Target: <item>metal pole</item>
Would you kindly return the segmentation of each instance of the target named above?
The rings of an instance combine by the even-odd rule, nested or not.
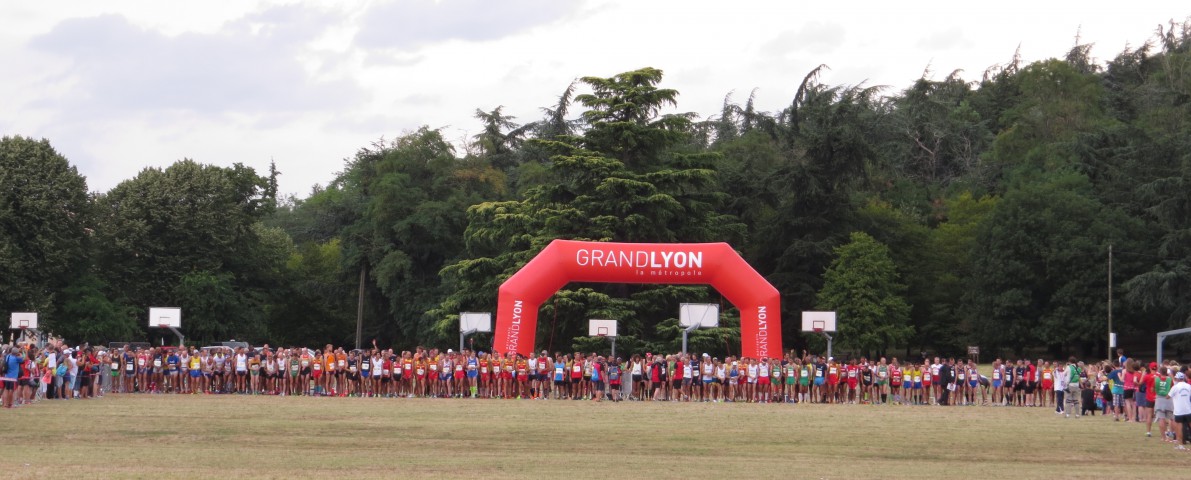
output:
[[[366,275],[366,267],[362,263],[360,274],[358,292],[358,297],[357,320],[355,340],[355,348],[360,350],[362,342],[362,326],[364,306],[364,287]]]
[[[696,323],[683,330],[682,339],[682,352],[684,355],[687,353],[688,339],[688,334],[692,331],[698,329],[701,324],[700,323]]]
[[[1108,290],[1107,309],[1108,339],[1111,340],[1113,330],[1112,325],[1112,288],[1113,284],[1112,279],[1113,253],[1112,246],[1111,243],[1108,248]],[[1108,351],[1107,358],[1109,362],[1112,362],[1113,357],[1112,348],[1112,342],[1109,341],[1107,351]]]
[[[178,330],[174,327],[172,326],[168,326],[168,327],[179,339],[179,347],[183,346],[185,336]]]
[[[1157,361],[1160,365],[1163,360],[1163,344],[1166,337],[1175,335],[1191,333],[1191,327],[1185,328],[1159,332],[1157,335]]]
[[[464,350],[465,340],[466,337],[477,332],[477,329],[471,329],[460,332],[459,349],[460,353]]]
[[[827,340],[827,355],[830,359],[832,356],[832,345],[833,337],[828,334],[825,332],[821,333]]]
[[[612,361],[615,361],[616,355],[615,356],[616,350],[616,337],[611,337],[611,353]]]
[[[1163,346],[1165,335],[1160,332],[1157,336],[1156,354],[1157,358],[1157,362],[1160,369],[1163,364]]]

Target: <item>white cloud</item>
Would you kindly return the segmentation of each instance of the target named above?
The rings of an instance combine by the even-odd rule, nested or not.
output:
[[[365,14],[356,42],[360,47],[407,50],[430,43],[451,40],[482,41],[499,39],[524,30],[560,19],[579,3],[559,0],[504,0],[497,2],[486,0],[397,0],[374,4]]]
[[[110,14],[93,17],[64,20],[49,32],[32,38],[28,45],[36,51],[52,54],[66,59],[71,67],[52,82],[72,85],[68,94],[52,99],[63,107],[100,116],[118,115],[125,111],[181,111],[220,114],[232,113],[269,114],[332,108],[351,108],[363,94],[352,81],[315,81],[298,58],[305,43],[312,41],[325,29],[327,20],[314,13],[291,7],[281,7],[267,10],[231,23],[217,33],[185,33],[169,36],[134,25],[122,16]]]
[[[798,29],[785,32],[779,35],[767,44],[762,51],[772,55],[784,55],[789,52],[810,52],[829,53],[834,51],[843,45],[845,38],[845,30],[843,26],[832,22],[813,21],[805,24]]]
[[[472,112],[501,105],[522,123],[536,120],[573,78],[590,75],[604,77],[649,65],[666,71],[664,86],[681,92],[677,110],[715,116],[729,90],[740,103],[757,87],[756,108],[770,112],[785,107],[805,74],[821,62],[832,66],[821,78],[831,84],[889,85],[892,94],[908,86],[929,64],[936,73],[962,69],[974,79],[990,65],[1008,61],[1019,43],[1026,62],[1065,54],[1079,28],[1085,42],[1096,42],[1095,57],[1110,59],[1128,43],[1141,45],[1159,23],[1187,16],[1181,4],[1146,4],[1105,14],[1102,9],[1012,0],[986,6],[937,0],[903,3],[832,4],[762,0],[511,0],[335,0],[314,4],[280,0],[209,0],[193,4],[147,0],[64,0],[53,2],[0,2],[0,61],[10,67],[0,78],[0,132],[47,138],[88,176],[91,189],[106,190],[147,166],[163,166],[183,157],[220,165],[242,162],[264,170],[273,157],[283,172],[281,190],[306,194],[313,183],[325,183],[360,146],[425,125],[442,128],[451,141],[480,130]]]

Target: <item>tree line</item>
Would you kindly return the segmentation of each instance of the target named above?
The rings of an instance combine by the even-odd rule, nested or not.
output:
[[[662,70],[647,67],[606,77],[583,77],[563,87],[555,103],[524,124],[499,107],[474,111],[480,133],[456,145],[428,126],[362,147],[344,161],[342,172],[304,197],[277,195],[278,168],[220,167],[183,159],[166,168],[148,168],[105,193],[89,193],[83,176],[47,141],[11,135],[0,140],[0,307],[7,311],[39,311],[44,330],[89,342],[156,339],[163,333],[145,326],[148,306],[181,306],[185,333],[199,343],[230,338],[278,344],[352,344],[359,292],[363,295],[364,338],[401,348],[453,340],[460,311],[494,311],[497,287],[554,238],[631,242],[729,242],[782,293],[785,343],[795,348],[821,348],[820,339],[799,333],[799,311],[826,308],[841,312],[837,348],[866,354],[928,351],[961,355],[968,344],[996,353],[1098,354],[1106,351],[1108,283],[1112,282],[1114,328],[1125,342],[1148,345],[1155,331],[1187,326],[1191,318],[1191,26],[1174,22],[1160,27],[1153,40],[1102,63],[1090,58],[1090,45],[1077,45],[1061,57],[1025,64],[1017,57],[986,70],[978,81],[927,73],[905,88],[823,84],[820,66],[792,81],[790,102],[770,112],[730,92],[714,116],[681,113],[678,91],[665,87]],[[724,302],[713,289],[698,286],[570,284],[541,307],[540,349],[607,349],[585,335],[587,318],[619,318],[621,351],[675,351],[681,339],[676,313],[681,302]],[[691,335],[696,350],[727,353],[740,349],[735,313],[727,303],[721,326]],[[1115,251],[1111,278],[1107,275],[1109,246]]]

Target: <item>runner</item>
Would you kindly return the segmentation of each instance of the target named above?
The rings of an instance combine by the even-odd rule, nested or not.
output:
[[[1078,408],[1082,398],[1081,389],[1082,376],[1084,373],[1078,365],[1075,358],[1070,357],[1065,372],[1067,389],[1065,393],[1066,406],[1064,410],[1064,415],[1069,418],[1073,410],[1076,414],[1076,418],[1081,417],[1081,410]]]
[[[1166,366],[1158,368],[1153,376],[1151,391],[1155,394],[1154,417],[1158,421],[1159,433],[1163,440],[1169,442],[1174,440],[1174,412],[1173,401],[1168,394],[1175,383]],[[1147,437],[1151,436],[1149,428],[1147,428]]]
[[[1135,397],[1137,390],[1137,384],[1140,379],[1140,374],[1137,361],[1133,359],[1129,359],[1125,363],[1122,376],[1124,391],[1124,412],[1125,422],[1134,422],[1138,421],[1137,414],[1137,407]]]
[[[11,346],[4,350],[4,372],[2,380],[3,384],[3,388],[2,403],[4,408],[13,408],[21,367],[23,360],[19,347],[15,346]]]
[[[1187,383],[1185,374],[1182,371],[1175,374],[1175,384],[1168,393],[1167,397],[1171,399],[1173,403],[1173,411],[1176,424],[1174,428],[1176,435],[1176,449],[1182,451],[1188,450],[1184,445],[1184,431],[1191,422],[1191,386]]]
[[[798,387],[799,371],[801,366],[799,360],[793,357],[790,353],[783,362],[783,366],[785,378],[785,382],[783,400],[786,403],[796,403],[798,396]]]
[[[622,379],[622,366],[621,368],[622,359],[618,357],[613,361],[608,362],[606,366],[607,379],[610,393],[609,399],[614,402],[621,402],[620,394]]]
[[[1041,375],[1039,395],[1040,399],[1039,406],[1045,407],[1056,403],[1054,384],[1054,372],[1052,362],[1042,362],[1040,359],[1041,371]]]

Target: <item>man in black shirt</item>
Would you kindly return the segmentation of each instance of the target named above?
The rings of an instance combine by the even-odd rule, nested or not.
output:
[[[939,372],[939,381],[942,386],[941,394],[937,404],[945,406],[949,404],[950,391],[950,386],[954,379],[954,359],[952,358],[941,365]]]

